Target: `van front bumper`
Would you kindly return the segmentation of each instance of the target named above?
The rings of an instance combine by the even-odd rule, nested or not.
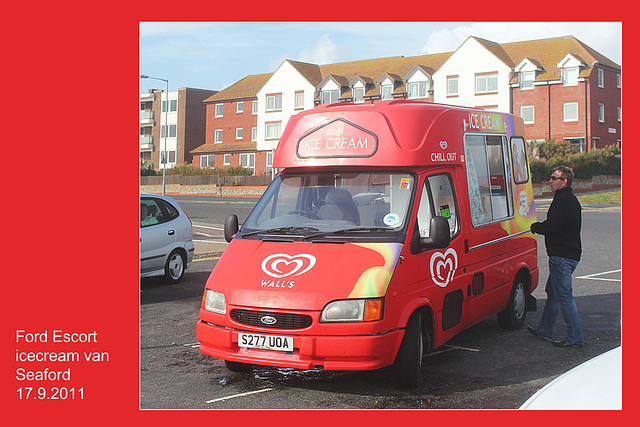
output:
[[[405,331],[400,329],[374,335],[326,336],[296,335],[285,331],[267,334],[261,331],[260,335],[293,336],[294,352],[289,352],[250,348],[240,348],[238,344],[238,330],[199,320],[196,326],[197,337],[200,343],[200,351],[204,354],[225,360],[243,363],[300,369],[349,370],[369,370],[381,368],[393,363]]]

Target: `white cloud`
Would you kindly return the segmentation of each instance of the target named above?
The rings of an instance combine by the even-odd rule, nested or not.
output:
[[[305,62],[308,62],[316,64],[325,64],[337,62],[341,59],[342,49],[337,44],[333,42],[328,34],[324,34],[317,40],[315,45],[309,48],[307,48],[301,51],[298,56],[298,60]]]

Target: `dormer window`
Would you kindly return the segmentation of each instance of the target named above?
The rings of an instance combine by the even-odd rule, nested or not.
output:
[[[408,83],[408,99],[423,98],[428,98],[428,81],[420,81],[422,82]]]
[[[356,103],[364,103],[364,95],[365,91],[363,87],[356,87],[358,88],[353,88],[353,102]]]
[[[562,71],[562,82],[564,86],[574,86],[578,84],[578,67],[573,67],[569,68],[563,68]]]
[[[388,100],[392,99],[393,89],[393,85],[383,85],[380,87],[381,99],[384,100]]]
[[[521,72],[520,75],[520,89],[524,90],[533,89],[535,76],[535,72],[533,71],[527,71],[525,72]]]
[[[562,82],[563,86],[574,86],[578,85],[578,78],[580,71],[581,67],[586,66],[585,62],[577,56],[572,54],[567,54],[562,61],[557,64],[557,67],[561,69],[561,74]]]
[[[324,104],[329,104],[338,102],[338,99],[340,94],[338,89],[334,89],[330,90],[323,90],[322,93],[321,103]]]

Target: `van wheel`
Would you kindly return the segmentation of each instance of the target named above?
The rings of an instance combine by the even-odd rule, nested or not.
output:
[[[425,338],[426,332],[423,325],[421,312],[417,311],[410,318],[405,331],[405,335],[397,354],[392,370],[395,382],[401,387],[413,389],[417,388],[421,377],[421,366],[425,348]]]
[[[511,292],[506,310],[497,314],[498,323],[504,328],[510,330],[517,330],[521,328],[525,321],[526,315],[526,307],[527,289],[526,282],[521,275],[518,275],[515,280]]]
[[[174,250],[169,256],[165,265],[165,273],[164,280],[168,283],[175,284],[181,281],[183,277],[185,269],[185,258],[183,254],[178,250]]]
[[[247,373],[252,371],[252,366],[253,365],[244,363],[225,360],[225,364],[228,370],[232,371],[233,372],[243,373]]]

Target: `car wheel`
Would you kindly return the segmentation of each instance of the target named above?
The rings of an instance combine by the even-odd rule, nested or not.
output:
[[[250,364],[225,360],[225,364],[228,370],[233,371],[231,372],[247,373],[252,371],[252,365]]]
[[[526,309],[527,289],[526,282],[521,275],[518,275],[515,280],[513,285],[506,310],[497,314],[497,318],[500,325],[502,327],[509,330],[517,330],[521,328],[525,321],[526,315]]]
[[[183,254],[178,250],[174,250],[170,255],[167,260],[165,267],[165,275],[164,277],[166,282],[174,284],[179,282],[183,277],[185,269],[185,258]]]
[[[425,345],[425,332],[421,312],[414,312],[410,318],[405,331],[405,335],[398,351],[393,367],[393,373],[396,383],[403,388],[415,389],[418,385],[421,377],[421,368]]]

